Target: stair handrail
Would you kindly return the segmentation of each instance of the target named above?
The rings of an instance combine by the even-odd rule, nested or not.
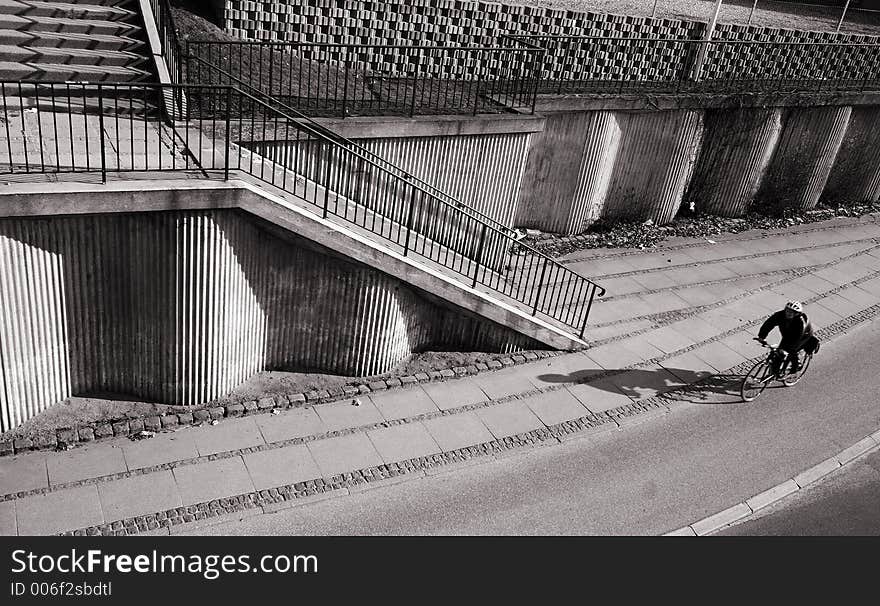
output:
[[[516,229],[508,227],[470,205],[457,199],[451,195],[407,171],[395,165],[354,141],[336,133],[308,116],[245,82],[227,71],[209,63],[199,56],[191,54],[187,48],[184,52],[184,58],[195,60],[229,79],[231,85],[243,92],[249,90],[251,96],[264,98],[266,103],[271,103],[281,107],[283,111],[296,117],[298,121],[308,123],[315,132],[319,132],[324,136],[335,141],[344,146],[348,146],[362,158],[377,165],[381,165],[390,172],[396,172],[405,179],[418,183],[421,189],[441,199],[445,199],[447,203],[476,216],[485,222],[493,224],[496,229],[508,232],[515,237],[519,237]]]

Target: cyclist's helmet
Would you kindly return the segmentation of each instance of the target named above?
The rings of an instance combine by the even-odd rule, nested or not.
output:
[[[785,309],[789,309],[795,312],[799,313],[803,313],[803,307],[800,301],[794,300],[790,300],[785,304]]]

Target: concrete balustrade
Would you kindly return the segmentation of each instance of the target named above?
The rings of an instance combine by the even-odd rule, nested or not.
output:
[[[728,217],[738,217],[746,213],[760,186],[768,165],[776,149],[782,129],[782,111],[778,108],[765,109],[749,108],[736,110],[711,110],[707,112],[705,131],[697,164],[686,198],[697,211]]]

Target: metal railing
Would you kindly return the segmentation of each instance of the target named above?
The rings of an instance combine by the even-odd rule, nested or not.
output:
[[[674,39],[627,37],[560,36],[510,36],[546,49],[538,89],[543,94],[589,93],[612,94],[649,91],[673,93],[702,92],[799,92],[880,89],[880,44],[849,43],[771,42],[762,41]]]
[[[0,138],[0,174],[76,172],[97,173],[106,181],[108,173],[136,171],[216,171],[255,179],[312,206],[321,217],[333,217],[373,234],[405,256],[414,255],[443,268],[474,288],[480,286],[504,297],[530,313],[562,324],[572,335],[583,335],[594,298],[605,294],[603,288],[517,240],[512,234],[435,194],[417,182],[359,153],[334,137],[238,88],[227,86],[139,84],[101,84],[0,82]],[[284,134],[285,147],[273,149],[267,158],[255,152],[269,130]],[[186,94],[185,113],[170,121],[161,108],[163,98],[179,98]],[[252,107],[248,120],[239,120],[239,107]]]
[[[416,182],[420,187],[464,212],[472,215],[500,230],[506,231],[515,237],[516,231],[504,225],[477,209],[459,200],[403,169],[388,161],[354,141],[337,134],[281,101],[262,92],[217,66],[208,63],[199,57],[187,57],[186,62],[202,64],[200,68],[206,72],[211,71],[215,74],[210,79],[218,84],[233,86],[247,93],[273,108],[308,124],[317,132],[321,132],[328,138],[334,140],[354,153],[394,174],[400,178]],[[271,144],[284,143],[278,140],[279,134],[270,130],[264,145],[257,146],[264,150]],[[255,109],[252,105],[250,108],[241,108],[244,122],[248,122],[246,116]]]
[[[214,72],[204,70],[204,64],[214,66],[296,110],[312,116],[397,115],[409,116],[431,114],[494,113],[512,110],[533,112],[538,70],[544,50],[526,42],[511,39],[494,46],[475,47],[420,45],[356,45],[303,43],[186,41],[184,45],[186,81],[211,85]]]
[[[156,24],[161,45],[161,51],[173,83],[182,84],[182,68],[179,57],[180,47],[177,30],[169,0],[149,0]]]

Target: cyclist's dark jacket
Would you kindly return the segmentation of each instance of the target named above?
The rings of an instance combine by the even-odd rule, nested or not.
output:
[[[806,316],[802,313],[797,314],[790,321],[786,318],[784,310],[780,310],[769,317],[762,325],[759,330],[758,335],[760,339],[764,340],[774,327],[778,327],[782,336],[779,347],[793,353],[803,348],[805,340],[809,337],[813,335],[813,328]]]

